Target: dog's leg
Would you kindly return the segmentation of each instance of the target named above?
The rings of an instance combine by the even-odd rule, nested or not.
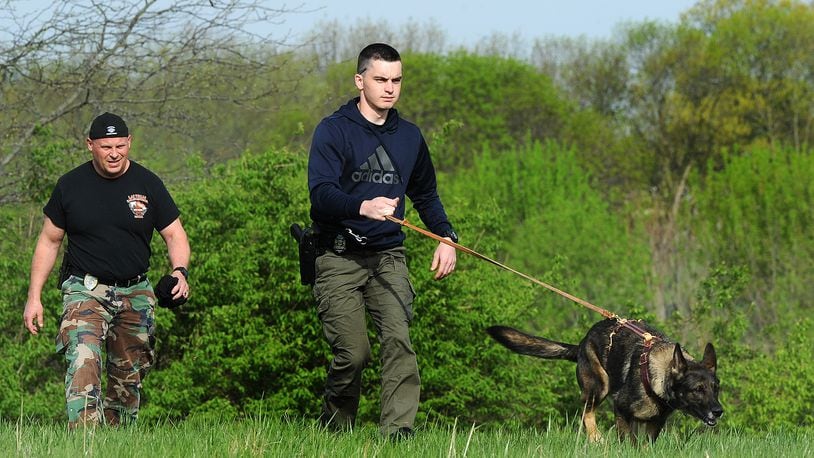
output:
[[[577,376],[582,392],[582,400],[585,407],[583,422],[587,434],[591,442],[599,442],[601,439],[601,434],[597,428],[595,411],[608,394],[609,388],[609,382],[607,373],[602,366],[599,358],[594,349],[589,346],[585,346],[585,351],[581,352],[578,359],[577,372]]]
[[[594,443],[602,441],[602,436],[597,427],[596,421],[595,408],[596,406],[589,402],[586,402],[584,406],[583,422],[589,441]]]
[[[633,430],[634,426],[629,419],[624,417],[620,412],[616,411],[615,414],[615,423],[616,425],[618,438],[621,443],[628,439],[635,443],[635,435]]]
[[[649,439],[651,443],[655,442],[664,426],[666,421],[666,418],[663,419],[657,418],[656,419],[649,421],[645,423],[645,429]]]

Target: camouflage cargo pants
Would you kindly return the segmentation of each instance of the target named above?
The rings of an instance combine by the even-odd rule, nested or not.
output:
[[[313,289],[324,333],[333,353],[326,382],[322,418],[323,422],[336,429],[349,429],[353,427],[360,399],[362,371],[371,357],[371,350],[367,334],[366,313],[372,318],[381,347],[382,374],[380,432],[386,436],[403,427],[412,428],[419,404],[420,380],[416,357],[409,335],[414,291],[409,279],[404,246],[378,252],[346,253],[341,256],[329,251],[316,259],[316,280]]]
[[[70,428],[84,422],[115,425],[132,423],[136,420],[140,402],[141,382],[154,360],[154,310],[155,298],[151,284],[146,280],[126,288],[100,284],[87,288],[80,277],[71,276],[62,285],[64,307],[56,342],[56,351],[65,355],[67,366],[65,382],[67,414]],[[102,349],[106,351],[106,394],[102,402]]]

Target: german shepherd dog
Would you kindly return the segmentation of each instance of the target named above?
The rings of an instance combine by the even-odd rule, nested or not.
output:
[[[670,342],[662,333],[640,321],[606,319],[595,324],[578,345],[563,343],[527,334],[509,327],[492,326],[486,330],[494,339],[514,352],[546,359],[563,359],[577,363],[577,380],[581,390],[584,407],[583,423],[590,442],[602,440],[596,424],[596,409],[607,396],[611,395],[619,440],[628,438],[635,443],[638,430],[644,428],[651,442],[656,440],[670,414],[677,409],[698,418],[708,426],[715,426],[724,411],[718,399],[719,381],[716,375],[717,358],[713,345],[707,342],[702,361],[698,363],[676,343]],[[653,338],[648,340],[635,331],[642,331]]]

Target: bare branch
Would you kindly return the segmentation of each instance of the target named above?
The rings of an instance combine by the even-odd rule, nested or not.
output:
[[[260,109],[269,105],[268,98],[280,90],[280,86],[298,80],[299,74],[284,75],[279,71],[298,45],[287,36],[277,37],[273,34],[283,22],[286,14],[304,12],[302,5],[291,8],[271,6],[261,0],[57,0],[41,10],[33,11],[23,1],[3,0],[0,15],[0,173],[1,180],[10,166],[28,146],[38,129],[66,121],[81,131],[91,116],[105,110],[116,110],[134,120],[159,124],[173,118],[207,123],[206,110],[191,109],[194,103],[227,103]],[[235,84],[247,75],[254,75],[253,84]]]

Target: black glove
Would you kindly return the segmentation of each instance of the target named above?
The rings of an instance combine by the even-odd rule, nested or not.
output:
[[[172,289],[175,287],[179,279],[171,275],[164,275],[159,281],[155,288],[155,293],[159,306],[167,308],[175,308],[187,302],[187,297],[182,296],[176,299],[173,299]]]

